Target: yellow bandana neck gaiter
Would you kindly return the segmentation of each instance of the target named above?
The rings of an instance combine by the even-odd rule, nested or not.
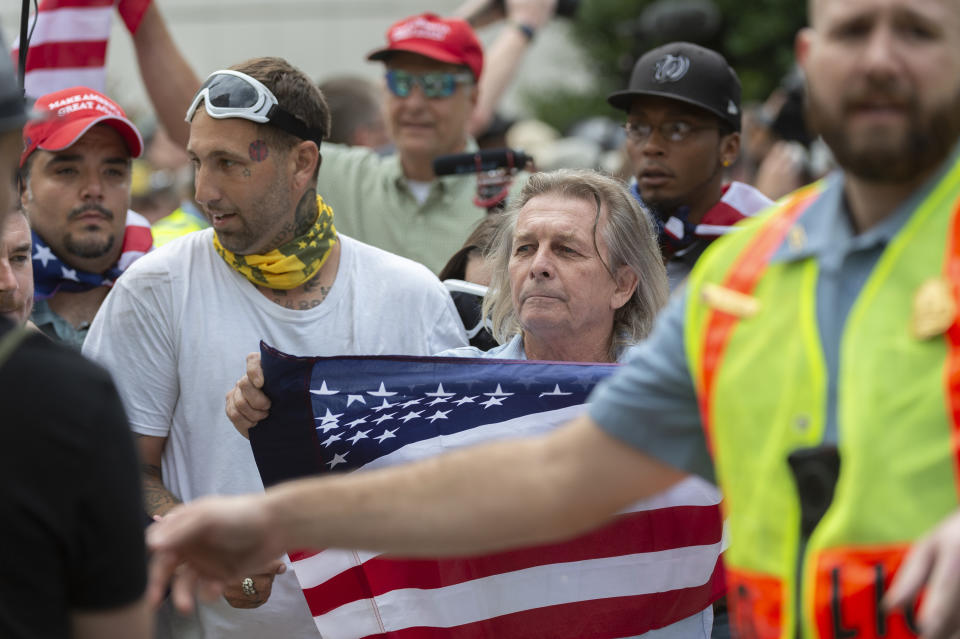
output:
[[[338,238],[333,223],[333,211],[318,194],[317,201],[319,214],[315,223],[306,234],[295,238],[266,254],[236,255],[223,247],[214,231],[213,242],[215,250],[228,265],[243,275],[253,284],[276,290],[290,290],[302,285],[311,279],[321,268],[331,253]]]

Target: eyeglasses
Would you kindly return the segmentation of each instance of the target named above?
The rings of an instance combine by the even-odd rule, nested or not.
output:
[[[414,85],[419,85],[425,96],[432,99],[450,97],[455,91],[458,84],[473,84],[473,74],[466,72],[457,73],[445,72],[413,73],[400,70],[389,70],[386,74],[386,79],[389,90],[397,97],[407,97],[413,89]]]
[[[718,129],[719,127],[711,125],[697,126],[679,120],[664,122],[655,127],[645,123],[639,124],[630,122],[624,123],[623,127],[631,141],[643,143],[649,139],[655,128],[662,138],[672,143],[679,143],[684,141],[691,135],[697,131],[711,129]]]
[[[301,119],[279,106],[277,98],[267,87],[254,78],[238,71],[228,70],[219,70],[210,75],[201,87],[187,111],[185,121],[191,121],[202,100],[207,114],[216,119],[239,118],[274,126],[301,139],[314,141],[319,147],[323,136],[321,131],[308,127]]]

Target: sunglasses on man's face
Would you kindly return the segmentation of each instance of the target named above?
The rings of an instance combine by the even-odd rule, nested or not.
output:
[[[386,74],[387,86],[393,95],[403,98],[409,95],[415,85],[419,85],[424,95],[428,98],[445,98],[451,96],[456,90],[458,84],[473,84],[473,75],[467,72],[454,73],[450,72],[437,72],[415,73],[399,70],[389,70]]]

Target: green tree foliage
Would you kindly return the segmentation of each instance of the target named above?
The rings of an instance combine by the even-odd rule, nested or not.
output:
[[[794,35],[806,22],[806,2],[801,0],[646,0],[582,0],[571,26],[572,37],[589,62],[595,86],[574,90],[566,88],[525,94],[525,99],[537,117],[564,131],[580,119],[595,115],[623,117],[606,105],[605,96],[609,93],[626,87],[630,71],[636,59],[649,49],[676,39],[686,39],[721,52],[736,70],[743,86],[743,101],[763,101],[792,67]],[[691,12],[686,20],[650,21],[654,10],[661,14],[710,4],[717,10],[714,14]]]

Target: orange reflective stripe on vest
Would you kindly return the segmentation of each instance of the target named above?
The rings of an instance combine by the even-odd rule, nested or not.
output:
[[[790,228],[806,208],[820,194],[820,188],[808,187],[797,194],[794,201],[790,202],[784,212],[776,216],[757,233],[750,244],[737,259],[723,283],[724,288],[746,295],[750,295],[763,273],[771,257],[783,241]],[[715,378],[725,348],[731,334],[740,318],[735,315],[713,308],[707,320],[702,359],[702,391],[699,396],[699,408],[708,446],[712,452],[711,416],[710,405]]]
[[[951,419],[953,436],[952,441],[955,477],[958,493],[960,495],[960,320],[956,316],[946,335],[949,347],[945,369],[946,396],[949,402],[948,413]],[[944,262],[944,276],[952,291],[955,307],[960,310],[960,199],[954,209],[947,241],[947,252]]]
[[[881,604],[883,596],[909,547],[904,544],[887,546],[835,548],[818,551],[814,591],[815,620],[819,639],[858,639],[870,637],[883,637],[887,639],[913,639],[919,636],[914,609],[903,611],[886,611]]]
[[[735,636],[739,639],[780,639],[783,621],[782,605],[784,597],[783,583],[778,579],[769,575],[726,566],[726,575],[731,625],[736,632]]]
[[[905,611],[885,611],[881,605],[882,599],[909,546],[900,544],[889,546],[841,548],[831,548],[818,553],[814,589],[815,621],[818,639],[866,639],[872,637],[883,637],[887,639],[916,639],[919,635],[916,620],[916,607]],[[784,584],[774,576],[728,567],[726,571],[731,623],[739,639],[782,639]]]

